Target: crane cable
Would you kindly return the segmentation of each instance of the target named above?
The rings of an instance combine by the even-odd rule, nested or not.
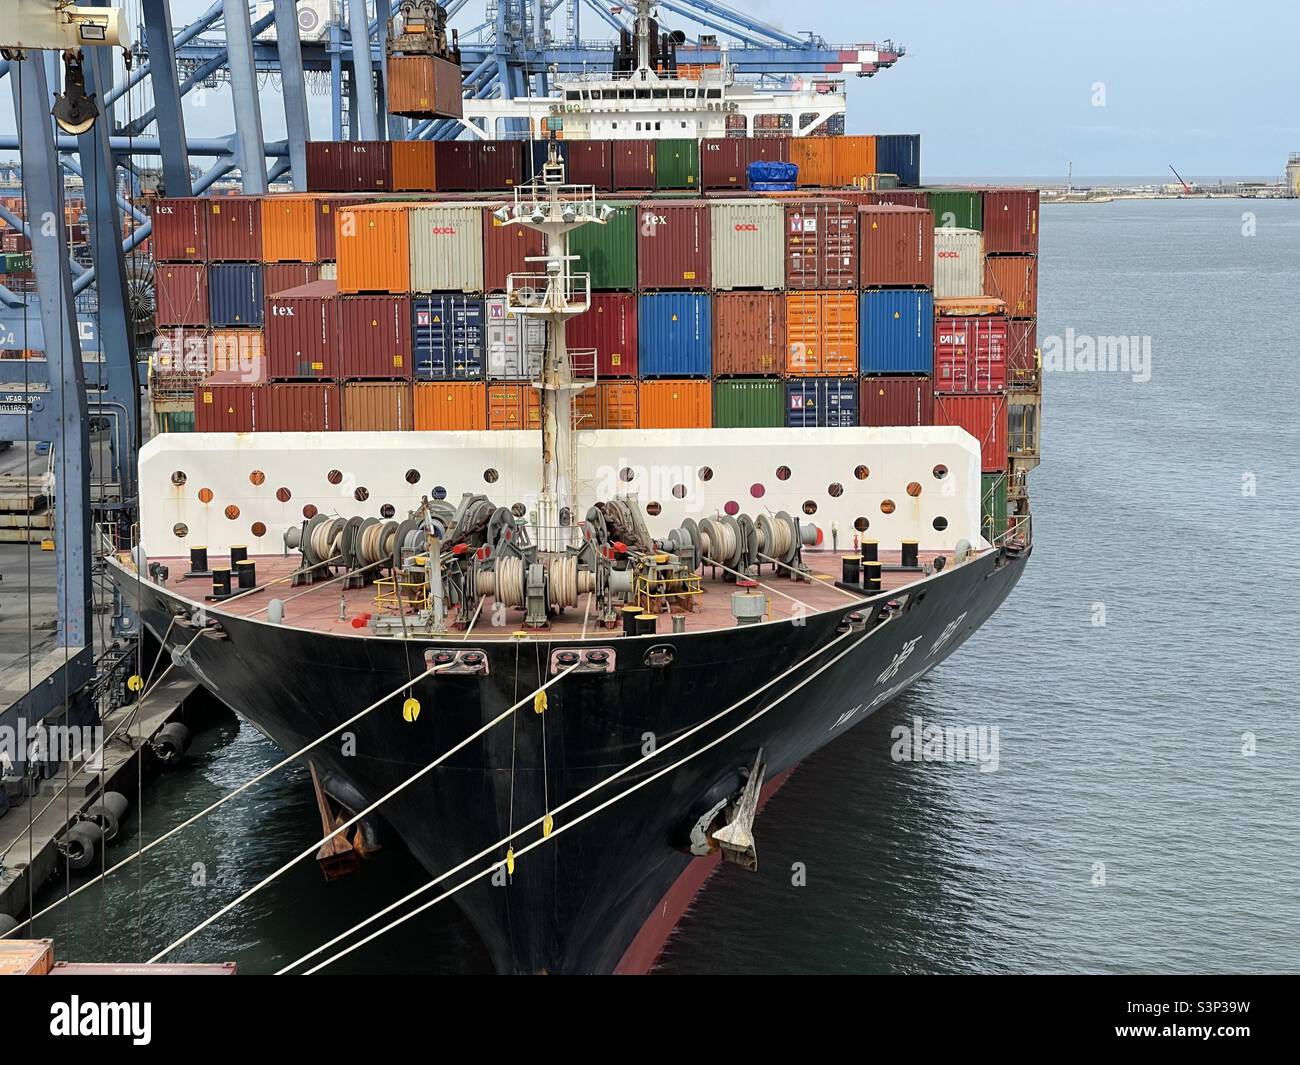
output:
[[[422,778],[451,756],[515,713],[519,708],[532,702],[535,695],[561,680],[580,666],[578,662],[559,673],[535,692],[531,693],[470,734],[372,803],[263,879],[257,884],[148,959],[149,963],[158,962],[177,947],[185,943],[224,915],[260,891],[303,859],[313,854],[321,847],[372,812],[391,798]]]
[[[531,849],[551,839],[670,771],[679,767],[742,729],[781,703],[858,645],[859,640],[770,704],[727,733],[711,741],[684,758],[614,796],[563,826],[554,827],[554,816],[720,720],[850,636],[853,630],[837,636],[761,686],[755,689],[730,706],[687,730],[667,743],[657,747],[638,761],[630,763],[592,786],[475,854],[361,922],[277,971],[276,975],[283,975],[418,896],[475,862],[509,844],[517,837],[549,821],[551,826],[539,839],[511,854],[516,860]],[[457,892],[500,866],[502,862],[496,861],[486,870],[480,870],[447,891],[306,971],[310,975]]]

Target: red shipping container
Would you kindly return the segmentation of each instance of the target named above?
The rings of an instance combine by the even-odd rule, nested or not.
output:
[[[484,208],[482,213],[484,277],[485,291],[505,292],[507,285],[507,276],[513,272],[539,273],[545,271],[545,264],[540,262],[527,262],[525,257],[545,255],[545,234],[517,223],[503,224],[493,216],[494,206]]]
[[[859,208],[859,287],[913,287],[932,288],[934,283],[934,216],[928,209],[893,205],[873,205]]]
[[[567,181],[572,184],[591,185],[602,191],[612,191],[614,187],[614,172],[613,167],[615,142],[610,140],[576,140],[566,141],[568,153]]]
[[[370,202],[367,198],[359,197],[339,196],[335,197],[323,197],[318,200],[316,218],[317,254],[322,261],[334,261],[337,257],[336,216],[339,211],[351,206]]]
[[[199,197],[158,199],[152,207],[152,229],[150,239],[153,258],[158,262],[179,261],[203,262],[207,257],[208,199]]]
[[[1036,318],[1037,306],[1037,257],[1030,255],[998,255],[986,256],[984,266],[984,295],[1004,300],[1007,313],[1012,318]]]
[[[1007,374],[1009,388],[1029,388],[1035,379],[1037,367],[1036,319],[1013,319],[1008,322]]]
[[[781,376],[787,371],[787,299],[783,293],[727,292],[715,295],[713,302],[713,371],[716,376]]]
[[[985,253],[1036,253],[1038,249],[1038,220],[1040,195],[1038,189],[988,189],[983,193],[983,223]]]
[[[819,289],[856,289],[858,285],[858,207],[838,200],[807,199],[786,204],[785,221],[786,287],[792,290]]]
[[[655,141],[648,139],[618,140],[613,142],[613,182],[615,190],[649,190],[655,188]]]
[[[208,198],[208,261],[233,261],[256,262],[262,260],[261,199],[255,196],[221,196]]]
[[[986,316],[938,317],[935,322],[934,374],[936,391],[945,392],[994,392],[1006,389],[1008,378],[1007,360],[1009,341],[1007,319],[1000,315]]]
[[[756,161],[789,161],[789,138],[769,138],[726,137],[701,139],[700,147],[701,186],[706,189],[748,189],[747,164]]]
[[[507,190],[518,186],[522,181],[523,164],[522,153],[524,141],[481,141],[474,139],[466,141],[445,141],[435,143],[435,169],[439,191]]]
[[[256,399],[255,410],[255,429],[259,432],[309,432],[338,431],[342,429],[341,390],[337,384],[311,383],[307,384],[273,384],[262,386]]]
[[[894,205],[928,209],[926,194],[917,190],[898,189],[894,190],[850,192],[838,191],[835,196],[863,206],[876,205]]]
[[[638,205],[636,222],[638,286],[643,290],[670,289],[708,290],[711,284],[710,208],[704,203],[647,199]]]
[[[339,301],[336,284],[331,281],[317,281],[267,298],[264,321],[264,348],[268,378],[295,380],[331,380],[339,377],[338,311]]]
[[[384,295],[366,295],[341,297],[338,309],[338,377],[343,380],[362,379],[411,379],[413,363],[410,300],[408,296]]]
[[[262,270],[264,295],[270,296],[317,281],[319,277],[319,263],[266,263]]]
[[[207,266],[200,264],[160,264],[155,266],[155,323],[160,326],[196,326],[209,324]]]
[[[195,432],[250,432],[254,430],[257,399],[264,386],[245,384],[203,385],[194,391]]]
[[[588,311],[569,320],[566,331],[566,344],[570,350],[593,348],[596,352],[597,379],[637,377],[637,297],[630,293],[594,293]]]
[[[860,425],[872,427],[903,426],[908,427],[933,425],[934,419],[934,395],[932,380],[926,376],[880,375],[863,377],[859,389]]]
[[[391,190],[391,159],[389,142],[377,141],[320,141],[306,143],[307,191],[367,192]]]
[[[976,439],[981,449],[981,467],[983,472],[999,472],[1006,469],[1008,461],[1008,417],[1006,396],[1001,394],[936,394],[934,398],[934,424],[956,426],[964,429]]]

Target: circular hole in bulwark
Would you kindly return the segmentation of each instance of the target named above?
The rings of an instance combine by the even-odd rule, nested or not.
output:
[[[864,532],[868,530],[870,524],[868,519],[864,516],[858,516],[853,523],[855,531]]]
[[[730,516],[734,516],[739,513],[740,508],[738,502],[734,501],[727,501],[724,507],[724,512]]]
[[[381,517],[388,519],[392,518],[395,513],[395,507],[390,503],[386,503],[381,506],[380,511]]]
[[[785,481],[791,477],[791,471],[788,466],[782,465],[774,472],[778,480]]]
[[[421,475],[419,471],[413,468],[407,470],[405,474],[405,479],[408,483],[413,485],[419,482]]]
[[[647,514],[651,516],[658,516],[662,510],[661,504],[656,501],[652,501],[647,504],[646,509]]]
[[[359,502],[363,502],[367,500],[369,496],[368,488],[360,486],[354,490],[354,498]]]
[[[842,496],[843,492],[843,487],[839,482],[829,484],[827,491],[830,496],[834,498]]]
[[[187,536],[189,531],[187,525],[184,523],[176,523],[173,527],[173,535],[178,538],[183,538]]]
[[[276,499],[282,503],[287,503],[292,497],[291,491],[286,487],[279,487],[276,491]]]
[[[706,482],[711,481],[714,475],[713,470],[708,466],[701,466],[697,473],[699,480]]]
[[[936,464],[932,470],[932,475],[937,479],[942,479],[948,475],[948,468],[943,464]]]
[[[815,514],[818,508],[816,502],[812,500],[806,500],[802,505],[802,511],[807,515],[811,515]]]
[[[172,484],[176,486],[182,486],[186,484],[187,480],[187,476],[183,471],[177,470],[172,473],[170,479]]]
[[[855,467],[854,474],[855,478],[859,480],[864,480],[868,478],[870,474],[870,471],[868,466],[861,464]]]
[[[239,516],[240,512],[238,507],[233,504],[226,506],[224,511],[225,517],[230,520],[236,520]]]
[[[327,473],[327,481],[332,485],[339,485],[344,477],[341,471],[334,468]]]
[[[306,504],[302,509],[302,513],[304,518],[309,520],[317,515],[318,512],[316,507],[311,504]]]
[[[485,482],[490,484],[498,481],[499,477],[499,472],[494,468],[489,468],[484,471],[483,476]]]
[[[671,493],[675,498],[680,499],[685,498],[687,491],[685,484],[676,484],[671,488]]]
[[[891,499],[886,499],[881,501],[880,508],[882,513],[889,514],[893,513],[895,509],[895,502]]]
[[[256,486],[262,485],[265,481],[265,473],[259,469],[254,469],[249,475],[250,483]]]
[[[252,536],[260,538],[265,535],[267,530],[265,524],[259,521],[253,523],[251,527]]]
[[[935,530],[942,532],[948,527],[948,520],[943,516],[937,516],[932,520],[932,525]]]
[[[919,482],[913,481],[908,483],[906,491],[909,496],[918,498],[922,491],[922,486]]]
[[[765,494],[765,488],[763,484],[759,483],[753,483],[750,488],[750,495],[754,498],[762,498]]]
[[[213,498],[213,493],[211,489],[204,487],[199,490],[198,495],[199,501],[205,504],[211,502]]]

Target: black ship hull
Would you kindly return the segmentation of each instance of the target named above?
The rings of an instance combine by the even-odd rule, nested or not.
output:
[[[599,640],[616,655],[611,673],[571,673],[550,688],[543,713],[528,704],[384,804],[379,812],[434,877],[630,765],[628,773],[554,816],[553,837],[516,859],[512,876],[491,868],[507,857],[504,845],[437,886],[429,899],[477,871],[476,881],[455,895],[502,973],[644,971],[708,865],[689,851],[690,829],[713,805],[737,794],[760,749],[769,782],[866,717],[949,655],[991,616],[1017,583],[1029,555],[995,550],[897,591],[805,618],[709,632]],[[414,683],[422,709],[413,723],[404,719],[400,694],[352,726],[354,753],[332,739],[310,753],[317,766],[345,781],[370,804],[551,678],[551,652],[577,642],[540,635],[524,640],[347,638],[246,619],[209,609],[220,630],[199,636],[172,617],[189,614],[196,604],[113,565],[114,579],[150,629],[174,649],[190,644],[184,663],[213,694],[293,752],[425,670],[428,649],[474,647],[488,655],[486,676],[434,675]],[[650,646],[671,648],[669,665],[646,663]],[[584,813],[647,780],[643,786],[577,824]],[[542,836],[536,827],[514,839],[515,853]],[[722,717],[665,751],[671,741],[721,713]],[[845,621],[854,611],[866,625]]]

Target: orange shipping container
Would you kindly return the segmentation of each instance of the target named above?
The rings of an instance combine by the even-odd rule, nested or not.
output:
[[[644,380],[640,385],[639,402],[639,421],[641,429],[676,428],[712,428],[712,382],[708,380],[681,379]]]
[[[379,383],[348,383],[343,386],[343,430],[348,431],[406,431],[413,428],[412,389],[410,383],[400,382]]]
[[[1003,300],[1006,307],[1006,313],[1012,318],[1031,318],[1036,316],[1037,300],[1037,257],[1032,255],[1000,255],[986,257],[984,267],[984,291],[986,295]]]
[[[268,196],[263,198],[261,215],[262,231],[262,257],[265,262],[315,262],[318,258],[316,231],[317,196]]]
[[[413,386],[414,428],[419,431],[482,430],[487,429],[485,387],[484,382],[418,382]]]
[[[594,387],[577,393],[575,401],[575,426],[579,429],[634,429],[638,427],[638,387],[636,382],[628,381],[601,382]]]
[[[216,329],[211,336],[211,350],[209,375],[206,383],[221,384],[261,384],[267,381],[267,369],[264,357],[264,335],[262,329]]]
[[[864,178],[876,173],[876,138],[872,136],[809,136],[790,138],[790,161],[799,165],[797,184],[801,187],[838,187],[850,185],[857,179]]]
[[[540,405],[538,393],[529,383],[519,381],[489,383],[487,387],[487,423],[490,430],[540,429]]]
[[[435,170],[435,147],[433,141],[412,140],[391,142],[391,183],[393,191],[436,191]]]
[[[54,963],[53,952],[53,941],[49,939],[30,940],[0,939],[0,976],[9,975],[20,975],[43,976],[49,974]]]
[[[426,55],[393,55],[388,57],[386,86],[388,94],[388,110],[393,114],[417,118],[440,117],[459,117],[463,114],[462,81],[460,65],[438,57]]]
[[[339,293],[383,292],[399,294],[408,292],[410,283],[407,203],[350,206],[337,212],[336,231],[337,283]]]
[[[858,297],[856,292],[821,291],[787,293],[787,369],[790,376],[847,376],[856,374],[858,366],[857,335],[857,319]]]
[[[791,138],[789,149],[790,161],[798,166],[797,183],[799,187],[814,186],[827,186],[831,184],[830,177],[832,170],[832,149],[830,137],[803,136]]]

